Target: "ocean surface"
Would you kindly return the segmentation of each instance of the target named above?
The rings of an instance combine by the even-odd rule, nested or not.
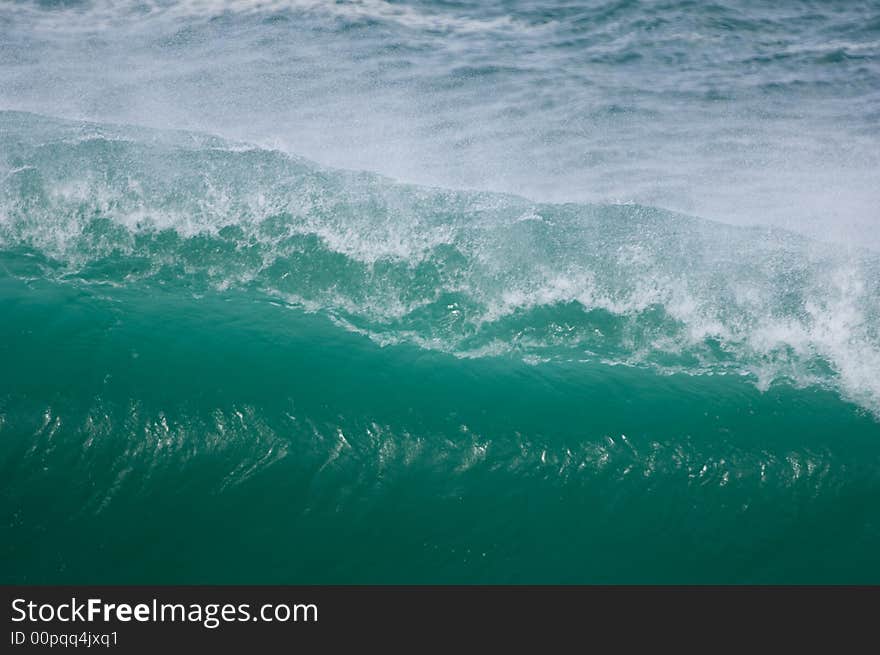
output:
[[[880,2],[506,1],[17,1],[0,3],[0,583],[880,583]]]

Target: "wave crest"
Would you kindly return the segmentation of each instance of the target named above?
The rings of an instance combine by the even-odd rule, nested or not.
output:
[[[407,342],[467,358],[510,353],[532,362],[583,360],[652,367],[665,372],[743,374],[765,389],[777,381],[829,387],[875,412],[880,408],[880,288],[880,263],[873,253],[820,243],[777,230],[734,227],[637,205],[538,204],[516,196],[426,188],[401,184],[373,174],[324,169],[303,159],[201,135],[61,121],[4,111],[0,192],[0,247],[11,274],[47,276],[77,284],[126,286],[162,284],[191,294],[242,289],[265,299],[328,315],[338,324],[383,344]]]

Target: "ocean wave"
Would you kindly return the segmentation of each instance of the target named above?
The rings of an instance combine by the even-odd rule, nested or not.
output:
[[[0,245],[7,274],[79,285],[174,289],[187,296],[243,291],[297,310],[328,315],[336,324],[385,345],[406,343],[467,358],[506,354],[531,362],[600,362],[650,368],[663,373],[744,375],[762,390],[779,383],[833,389],[872,412],[880,411],[880,287],[880,259],[872,252],[814,241],[774,229],[734,227],[639,205],[539,204],[517,196],[417,187],[367,173],[326,169],[300,158],[203,135],[55,120],[16,112],[1,113]]]
[[[860,583],[880,581],[880,149],[877,144],[880,39],[877,2],[630,0],[258,0],[17,0],[0,4],[0,496],[0,583],[165,583]]]

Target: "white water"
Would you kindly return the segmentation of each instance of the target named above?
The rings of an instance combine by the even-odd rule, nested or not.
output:
[[[25,110],[53,116],[205,131],[299,154],[330,166],[373,171],[415,183],[518,193],[539,201],[635,202],[742,225],[776,225],[821,239],[880,248],[880,66],[877,4],[852,2],[833,10],[795,2],[776,8],[752,2],[694,6],[676,13],[666,2],[597,2],[441,3],[237,1],[144,2],[95,0],[91,2],[14,2],[0,6],[0,108]]]

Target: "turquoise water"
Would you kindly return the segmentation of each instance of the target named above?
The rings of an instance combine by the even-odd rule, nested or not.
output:
[[[211,3],[19,2],[0,8],[0,461],[0,581],[28,583],[879,582],[880,569],[880,254],[876,237],[880,7],[870,3],[789,3],[781,10],[750,3],[265,3],[261,9],[219,0]]]

